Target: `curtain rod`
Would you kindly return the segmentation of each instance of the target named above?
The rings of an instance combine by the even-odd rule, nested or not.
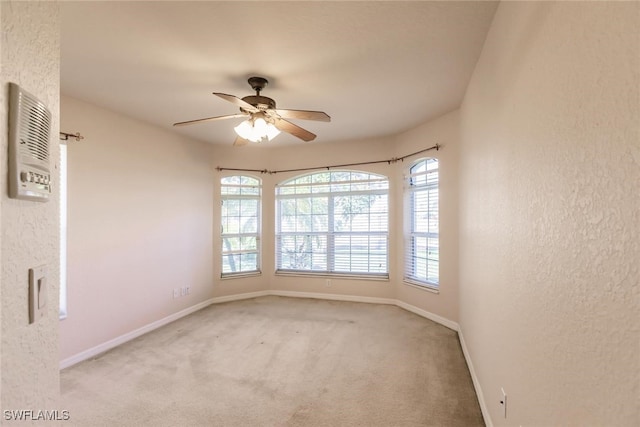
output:
[[[292,172],[296,172],[325,169],[329,170],[333,168],[337,168],[385,163],[389,164],[393,164],[399,161],[403,162],[407,158],[419,154],[430,151],[435,149],[437,152],[441,147],[441,145],[437,144],[434,146],[399,157],[395,157],[386,160],[368,161],[364,162],[350,163],[318,167],[313,167],[290,169],[283,170],[253,169],[234,168],[216,167],[216,171],[231,171],[254,172],[265,174],[272,174]]]
[[[59,132],[60,134],[60,140],[65,140],[63,141],[69,140],[70,137],[75,138],[76,141],[79,141],[85,138],[78,132],[74,134],[63,132]]]

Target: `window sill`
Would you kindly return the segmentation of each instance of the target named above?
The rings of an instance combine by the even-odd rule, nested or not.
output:
[[[263,273],[260,271],[251,271],[253,272],[239,273],[233,273],[229,274],[221,275],[220,279],[223,280],[235,279],[252,277],[259,276]]]
[[[419,289],[423,291],[431,292],[432,293],[439,294],[439,289],[434,287],[431,285],[419,282],[413,281],[407,279],[403,279],[403,284]]]
[[[358,280],[381,281],[389,281],[389,275],[376,275],[354,274],[343,274],[333,273],[313,272],[291,271],[280,271],[276,270],[275,275],[280,276],[302,277],[315,278],[340,279],[349,280]]]

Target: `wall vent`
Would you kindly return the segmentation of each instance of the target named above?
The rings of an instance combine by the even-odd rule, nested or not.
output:
[[[43,202],[47,202],[51,191],[50,152],[50,146],[49,142],[52,117],[50,112],[43,102],[14,83],[10,83],[9,116],[9,197]]]

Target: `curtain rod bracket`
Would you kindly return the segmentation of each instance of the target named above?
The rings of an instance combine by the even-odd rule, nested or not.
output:
[[[60,140],[64,140],[65,141],[69,140],[69,138],[75,138],[76,141],[79,141],[85,138],[78,132],[74,134],[63,132],[59,132],[60,134]]]

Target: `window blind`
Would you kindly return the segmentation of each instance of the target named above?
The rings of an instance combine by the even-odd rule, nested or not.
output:
[[[230,176],[221,179],[221,195],[222,201],[221,224],[222,246],[222,277],[227,276],[260,272],[260,235],[261,187],[260,180],[247,176]]]
[[[379,175],[352,171],[328,171],[305,175],[279,184],[276,188],[276,267],[279,272],[300,272],[326,274],[362,275],[388,277],[388,178]]]
[[[404,280],[412,283],[437,288],[439,284],[439,172],[437,159],[429,158],[417,162],[410,168],[405,187],[405,269]]]

